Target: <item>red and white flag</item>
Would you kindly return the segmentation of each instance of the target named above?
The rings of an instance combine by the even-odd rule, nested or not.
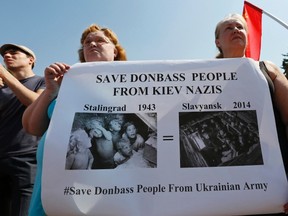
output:
[[[253,58],[255,60],[259,60],[260,56],[261,47],[262,27],[262,14],[263,10],[244,0],[243,16],[247,23],[248,27],[248,40],[247,47],[245,52],[245,56],[249,58]]]

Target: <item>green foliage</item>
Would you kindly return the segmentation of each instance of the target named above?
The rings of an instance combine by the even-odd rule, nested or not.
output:
[[[288,52],[287,54],[283,54],[284,58],[282,62],[282,68],[286,71],[284,73],[287,79],[288,79]]]

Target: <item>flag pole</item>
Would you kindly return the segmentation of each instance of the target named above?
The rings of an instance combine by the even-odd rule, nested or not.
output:
[[[267,12],[263,10],[262,10],[264,14],[265,14],[276,21],[280,24],[287,29],[288,29],[288,25],[279,19]]]
[[[243,0],[246,2],[251,5],[260,10],[262,10],[262,12],[277,22],[287,29],[288,29],[288,25],[282,21],[278,18],[267,12],[262,9],[260,9],[256,6],[252,4],[246,0]]]

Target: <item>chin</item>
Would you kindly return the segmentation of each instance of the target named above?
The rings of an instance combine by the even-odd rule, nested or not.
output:
[[[102,59],[97,56],[89,56],[91,57],[87,57],[85,58],[86,62],[91,62],[100,61],[104,61]]]

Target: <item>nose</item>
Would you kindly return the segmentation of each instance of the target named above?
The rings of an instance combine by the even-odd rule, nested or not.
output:
[[[89,45],[91,46],[89,47],[93,47],[98,45],[97,44],[95,41],[91,41]]]
[[[234,27],[233,34],[234,32],[234,34],[239,32],[240,31],[238,27]]]
[[[5,52],[3,56],[4,58],[9,57],[11,57],[11,53],[9,52]]]

